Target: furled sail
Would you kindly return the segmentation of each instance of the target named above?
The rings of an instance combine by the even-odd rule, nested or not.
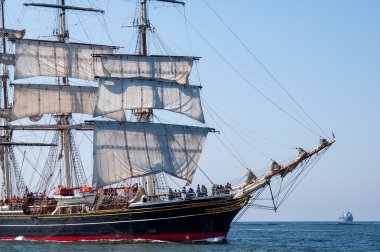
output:
[[[9,118],[9,116],[11,112],[11,110],[9,109],[0,108],[0,118]]]
[[[0,54],[0,62],[1,64],[10,65],[14,65],[15,63],[15,55],[13,54]]]
[[[149,109],[163,109],[175,112],[181,113],[194,119],[204,123],[204,119],[200,97],[200,86],[182,85],[172,81],[161,81],[149,79],[127,79],[103,77],[99,79],[99,97],[95,109],[95,116],[107,114],[111,112],[122,111],[128,109],[136,109],[140,108]]]
[[[86,44],[74,43],[66,43],[55,41],[31,40],[24,39],[15,42],[16,46],[15,71],[15,79],[19,79],[37,76],[68,77],[89,80],[94,80],[94,77],[102,73],[101,64],[95,64],[96,59],[91,55],[105,53],[111,53],[115,47],[110,46]]]
[[[98,95],[98,87],[80,86],[63,86],[39,84],[15,84],[14,93],[14,100],[9,119],[12,121],[23,118],[41,114],[60,113],[72,113],[93,114],[95,105]],[[120,112],[106,114],[103,116],[113,119],[121,121],[125,120],[125,115],[123,111],[118,111]]]
[[[0,34],[3,36],[7,37],[9,41],[14,41],[19,40],[23,38],[25,34],[25,30],[24,29],[22,30],[4,29],[0,29]]]
[[[101,55],[101,62],[103,67],[104,75],[105,76],[124,78],[135,78],[139,77],[152,78],[175,81],[181,84],[187,84],[192,67],[193,61],[197,58],[192,57],[178,56],[153,56],[131,55]]]
[[[125,179],[163,172],[191,182],[193,178],[203,147],[204,142],[208,132],[208,128],[175,125],[146,123],[126,122],[104,121],[95,121],[94,126],[94,162],[93,185],[98,188],[125,180]]]

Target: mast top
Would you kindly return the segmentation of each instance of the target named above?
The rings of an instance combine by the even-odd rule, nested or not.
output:
[[[146,5],[148,0],[140,0],[140,21],[138,26],[139,34],[139,42],[140,46],[139,51],[139,55],[143,56],[147,56],[148,54],[147,37],[147,30],[150,29],[150,25],[149,20],[147,13],[147,7]],[[153,113],[152,109],[146,109],[140,108],[142,109],[136,109],[133,113],[139,122],[152,122],[153,118]],[[181,1],[173,0],[155,0],[157,1],[170,3],[177,4],[185,5],[185,3]]]

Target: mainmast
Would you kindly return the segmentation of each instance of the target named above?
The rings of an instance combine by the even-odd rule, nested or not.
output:
[[[70,130],[62,130],[61,140],[63,156],[64,160],[64,171],[65,185],[68,187],[74,186],[72,184],[72,179],[70,163],[70,147],[71,137]],[[65,4],[65,0],[61,0],[61,7],[62,5],[60,16],[60,28],[59,26],[60,33],[57,34],[59,41],[66,43],[69,37],[69,34],[66,29],[66,12],[64,8]],[[71,114],[61,114],[58,119],[59,120],[59,124],[64,125],[69,125],[70,123]],[[62,85],[68,85],[68,77],[62,77]]]
[[[58,0],[58,4],[33,3],[25,4],[23,5],[28,6],[44,7],[51,8],[60,9],[61,11],[59,15],[59,31],[57,35],[58,41],[66,44],[69,38],[69,33],[66,26],[66,10],[73,10],[82,11],[97,12],[104,13],[104,11],[96,9],[88,8],[84,8],[73,6],[69,6],[65,4],[65,0]],[[71,148],[71,144],[72,140],[70,130],[67,126],[67,128],[61,130],[61,135],[62,155],[64,159],[64,172],[65,186],[72,187],[73,185],[71,170],[70,156]],[[59,125],[70,125],[71,113],[64,113],[59,115],[57,121]],[[67,75],[58,79],[58,84],[62,83],[62,85],[69,85],[68,79]]]

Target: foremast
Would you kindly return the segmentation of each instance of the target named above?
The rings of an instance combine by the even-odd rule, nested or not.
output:
[[[147,31],[150,27],[147,10],[147,0],[140,0],[140,22],[138,26],[139,34],[139,55],[144,56],[148,56],[147,35]],[[133,110],[133,113],[136,118],[138,122],[145,123],[149,123],[153,121],[153,109],[140,108]],[[153,195],[155,192],[155,175],[149,175],[145,177],[146,182],[142,179],[143,184],[146,184],[146,187],[148,195]],[[168,2],[178,4],[185,4],[181,2],[175,1],[158,0],[164,2]]]
[[[137,27],[138,27],[139,33],[139,55],[143,56],[147,56],[148,54],[147,37],[147,32],[150,27],[147,10],[147,0],[140,0],[140,22]],[[152,109],[148,109],[140,108],[141,109],[137,109],[133,112],[136,117],[138,122],[152,122],[153,115],[153,111]],[[157,1],[171,3],[184,5],[184,2],[180,1],[170,0],[155,0]]]
[[[140,43],[139,55],[147,56],[147,30],[149,27],[149,23],[147,13],[147,5],[146,0],[140,0],[140,23],[138,27],[139,31],[139,45]],[[153,118],[153,109],[148,109],[140,108],[133,111],[134,116],[136,117],[137,121],[143,123],[147,123],[152,122]],[[149,175],[142,178],[142,184],[145,184],[148,195],[153,195],[155,191],[155,181],[154,175]]]

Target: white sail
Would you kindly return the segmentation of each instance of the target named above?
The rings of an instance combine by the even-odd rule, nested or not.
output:
[[[99,97],[95,109],[95,116],[107,114],[111,112],[122,111],[128,109],[136,109],[140,108],[149,109],[163,109],[183,114],[201,122],[204,123],[204,117],[201,104],[200,95],[200,86],[182,85],[175,82],[161,81],[146,79],[127,79],[103,77],[99,79]]]
[[[95,105],[98,95],[98,87],[78,86],[62,86],[38,84],[16,84],[14,88],[14,100],[9,119],[12,121],[23,118],[41,114],[62,113],[72,113],[93,114]],[[103,115],[109,118],[121,121],[125,120],[125,115],[121,110],[120,112]]]
[[[207,128],[162,124],[104,121],[95,121],[94,142],[94,161],[93,186],[100,187],[112,184],[130,178],[163,172],[186,180],[190,182],[192,181],[208,130]]]
[[[0,54],[0,62],[1,64],[10,65],[14,65],[15,63],[15,55],[13,54]]]
[[[97,45],[73,43],[66,43],[55,41],[29,40],[24,39],[17,41],[16,40],[15,79],[19,79],[37,76],[69,77],[87,80],[94,80],[94,77],[102,73],[101,64],[95,64],[96,59],[91,55],[103,53],[112,53],[114,47],[101,45]]]
[[[124,78],[133,78],[140,77],[161,79],[175,81],[181,84],[187,84],[189,75],[191,71],[194,58],[193,57],[175,56],[153,56],[131,55],[103,55],[101,58],[101,62],[103,66],[104,76]]]

